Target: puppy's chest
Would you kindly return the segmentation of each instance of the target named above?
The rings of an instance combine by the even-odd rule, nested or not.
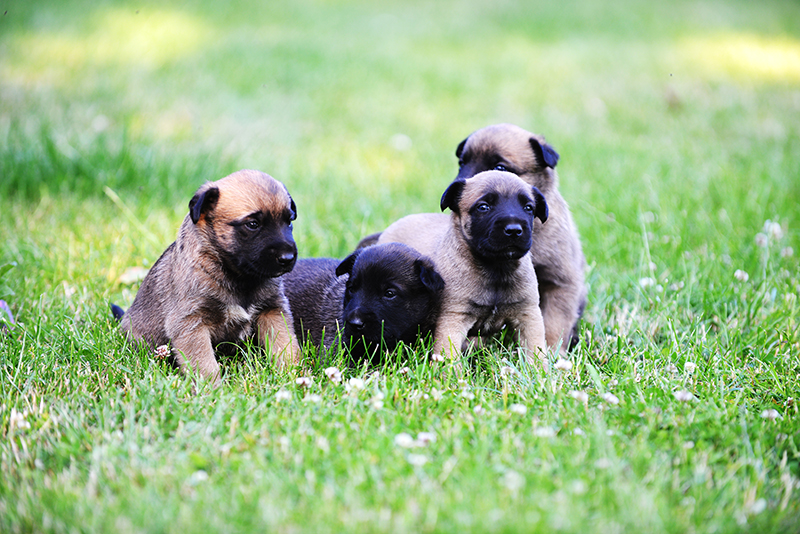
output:
[[[254,319],[258,316],[258,311],[253,304],[246,310],[242,305],[234,303],[218,303],[215,316],[216,320],[209,326],[212,333],[212,337],[216,342],[225,341],[235,341],[242,340],[250,336],[253,331]]]

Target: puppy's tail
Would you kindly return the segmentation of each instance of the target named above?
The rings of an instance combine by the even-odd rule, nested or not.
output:
[[[111,312],[115,320],[119,322],[123,317],[125,312],[122,308],[115,304],[111,303],[110,306]]]

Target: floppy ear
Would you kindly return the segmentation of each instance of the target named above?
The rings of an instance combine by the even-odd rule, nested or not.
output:
[[[415,260],[414,265],[416,270],[423,285],[432,292],[439,292],[444,288],[445,284],[444,280],[435,269],[431,260],[426,257]]]
[[[466,183],[466,179],[461,178],[461,179],[458,178],[450,184],[441,198],[440,207],[443,212],[446,208],[450,208],[453,212],[458,213],[458,203]]]
[[[540,143],[535,137],[531,137],[529,140],[531,146],[538,160],[543,163],[545,167],[555,168],[560,156],[552,146],[546,143]]]
[[[357,249],[342,261],[337,267],[335,271],[336,277],[341,276],[345,274],[351,274],[355,262],[357,258],[361,253],[364,249]]]
[[[297,210],[296,205],[294,201],[290,195],[290,207],[291,215],[290,220],[294,221],[297,217]]]
[[[201,188],[192,198],[189,203],[189,211],[193,223],[197,224],[202,215],[206,214],[208,211],[214,208],[219,198],[219,189],[215,185],[207,188]]]
[[[464,140],[459,143],[456,149],[455,156],[460,159],[463,152],[463,150],[468,139],[469,138],[465,138]]]
[[[549,214],[549,209],[546,200],[544,196],[539,189],[534,186],[533,185],[532,189],[535,201],[535,208],[534,217],[539,218],[542,223],[544,223],[547,221]]]

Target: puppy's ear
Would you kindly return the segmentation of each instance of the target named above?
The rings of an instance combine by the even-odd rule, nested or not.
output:
[[[453,212],[458,213],[458,203],[466,183],[466,179],[462,178],[458,178],[448,186],[441,199],[440,207],[443,212],[446,208],[450,208]]]
[[[290,220],[292,221],[296,220],[297,216],[297,210],[296,205],[294,201],[290,195],[290,207],[291,215]]]
[[[439,292],[444,288],[445,284],[444,280],[435,269],[431,259],[424,257],[419,259],[415,260],[414,265],[416,271],[423,286],[433,292]]]
[[[219,189],[215,185],[207,188],[201,188],[192,198],[189,203],[189,210],[192,222],[196,225],[201,217],[203,215],[215,207],[219,197]]]
[[[466,143],[468,139],[469,138],[465,138],[464,140],[459,143],[456,149],[455,153],[456,157],[460,159],[464,149]]]
[[[337,267],[335,271],[336,277],[341,276],[345,274],[351,274],[355,262],[357,258],[361,253],[364,249],[357,249],[342,261]]]
[[[535,137],[531,137],[529,140],[531,146],[539,162],[543,162],[544,166],[552,168],[555,168],[560,156],[552,146],[546,143],[540,143]]]
[[[534,217],[539,218],[542,223],[544,223],[547,221],[549,214],[549,209],[546,200],[544,196],[537,187],[533,186],[532,188],[533,194],[535,201],[535,208]]]

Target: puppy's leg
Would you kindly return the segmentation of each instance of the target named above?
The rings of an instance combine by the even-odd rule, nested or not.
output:
[[[186,373],[189,368],[203,378],[213,382],[215,387],[219,386],[221,382],[220,366],[216,360],[209,332],[207,328],[200,326],[195,328],[177,329],[178,333],[171,341],[174,357],[182,372]]]
[[[435,329],[433,349],[433,354],[439,354],[455,362],[460,356],[467,338],[467,334],[472,321],[472,317],[466,317],[462,314],[453,313],[447,314],[445,313],[440,316]]]
[[[529,365],[533,365],[538,362],[547,370],[549,366],[547,356],[547,347],[545,339],[546,332],[544,323],[542,313],[538,306],[530,306],[519,315],[519,323],[517,329],[517,334],[519,343]]]
[[[581,307],[583,292],[582,288],[571,285],[561,286],[549,285],[540,289],[540,307],[542,311],[547,346],[554,350],[559,350],[563,355],[568,349],[572,341],[571,336],[579,318],[579,311]]]
[[[280,367],[299,363],[300,357],[300,348],[297,342],[293,326],[293,320],[289,310],[276,308],[264,311],[257,317],[257,334],[260,341],[265,347],[269,346],[271,352],[275,357]]]

